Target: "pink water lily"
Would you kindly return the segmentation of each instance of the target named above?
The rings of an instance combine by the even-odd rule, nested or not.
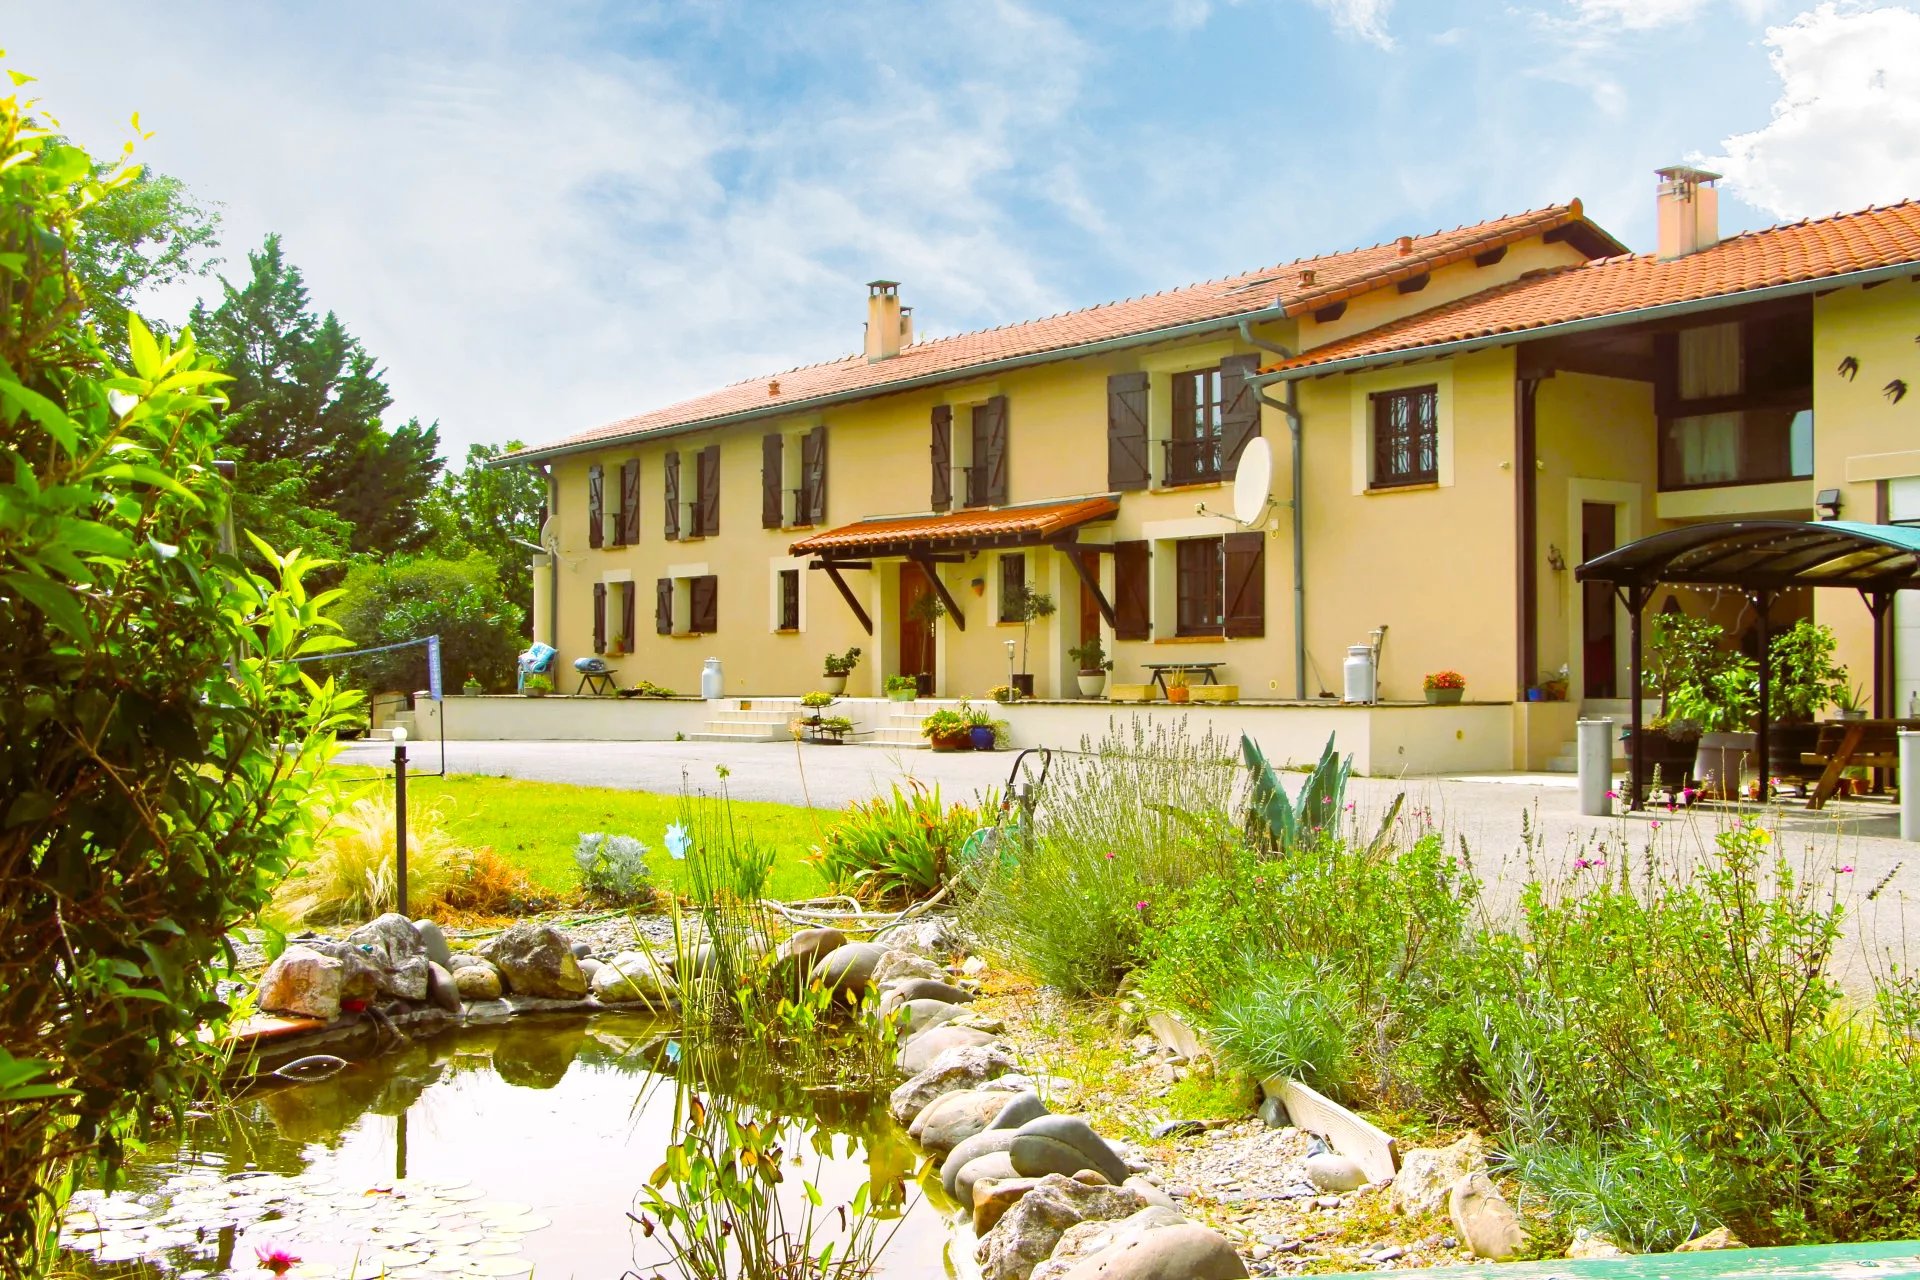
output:
[[[275,1276],[284,1276],[287,1271],[302,1261],[300,1257],[292,1253],[284,1246],[272,1244],[257,1246],[255,1251],[261,1268],[271,1271]]]

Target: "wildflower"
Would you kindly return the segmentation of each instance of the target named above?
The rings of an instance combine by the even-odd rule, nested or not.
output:
[[[1849,863],[1838,867],[1838,874],[1851,874],[1855,872],[1855,867]]]
[[[692,844],[691,837],[682,824],[674,823],[668,826],[665,832],[664,840],[672,858],[676,860],[684,860]]]
[[[277,1276],[281,1276],[303,1260],[282,1246],[269,1244],[264,1246],[257,1246],[255,1250],[260,1268],[268,1270]]]
[[[1610,789],[1605,794],[1606,798],[1610,800],[1617,800],[1619,797],[1619,791]]]
[[[1111,860],[1115,859],[1116,855],[1115,851],[1109,850],[1104,855],[1105,860]]]
[[[1650,822],[1650,830],[1656,831],[1660,828],[1661,824],[1657,819]]]
[[[1149,904],[1144,900],[1140,900],[1134,904],[1136,911],[1145,911]]]

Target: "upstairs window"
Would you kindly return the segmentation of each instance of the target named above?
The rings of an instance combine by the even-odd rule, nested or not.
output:
[[[1167,454],[1164,473],[1168,485],[1214,482],[1221,478],[1223,413],[1224,409],[1222,369],[1216,368],[1173,374],[1171,435],[1164,445]]]
[[[1811,381],[1811,310],[1796,310],[1695,327],[1659,338],[1660,379],[1656,391],[1660,417],[1660,487],[1666,490],[1773,483],[1809,478],[1812,474],[1814,421]]]
[[[1438,483],[1438,389],[1436,384],[1373,394],[1370,399],[1373,440],[1372,488],[1381,488]]]

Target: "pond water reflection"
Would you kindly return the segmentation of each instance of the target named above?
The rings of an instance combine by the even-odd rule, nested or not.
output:
[[[303,1260],[288,1276],[301,1280],[387,1274],[395,1278],[479,1275],[611,1280],[630,1270],[651,1278],[661,1250],[627,1215],[672,1137],[679,1057],[671,1028],[637,1015],[606,1014],[591,1018],[546,1018],[451,1031],[311,1083],[255,1089],[215,1116],[196,1120],[178,1143],[152,1148],[121,1193],[104,1202],[83,1197],[66,1228],[80,1273],[95,1276],[263,1275],[254,1249],[277,1243]],[[715,1079],[692,1082],[714,1106],[743,1105],[790,1122],[782,1196],[799,1196],[802,1178],[816,1181],[829,1204],[848,1199],[862,1183],[911,1179],[918,1157],[876,1096],[817,1095],[764,1077],[748,1080],[730,1062]],[[944,1276],[948,1228],[940,1213],[915,1193],[877,1274],[888,1277]]]

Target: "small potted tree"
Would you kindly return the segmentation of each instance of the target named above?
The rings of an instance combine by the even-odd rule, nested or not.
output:
[[[1068,655],[1078,666],[1077,680],[1082,696],[1086,698],[1099,698],[1103,694],[1108,673],[1115,664],[1106,656],[1100,637],[1096,634],[1083,643],[1068,649]]]
[[[1830,628],[1804,618],[1770,641],[1771,675],[1768,710],[1774,718],[1769,727],[1769,760],[1767,764],[1769,776],[1804,778],[1808,772],[1801,755],[1818,749],[1819,727],[1814,718],[1818,711],[1849,696],[1844,670],[1834,662],[1835,638]]]
[[[1704,684],[1726,665],[1732,655],[1720,648],[1721,627],[1712,620],[1680,613],[1665,613],[1652,618],[1643,674],[1643,692],[1659,695],[1659,708],[1649,724],[1642,728],[1641,767],[1636,793],[1646,795],[1656,771],[1664,784],[1677,788],[1683,785],[1697,760],[1701,726],[1674,711],[1673,698],[1687,684]],[[1623,748],[1630,763],[1634,752],[1631,728],[1623,732]]]
[[[1034,621],[1052,616],[1058,609],[1051,594],[1036,591],[1028,584],[1022,583],[1016,596],[1008,602],[1008,610],[1003,617],[1003,621],[1018,621],[1021,625],[1021,672],[1013,677],[1015,686],[1022,697],[1033,697],[1034,679],[1029,671],[1029,656],[1031,629]]]
[[[858,664],[862,651],[857,647],[853,647],[841,654],[827,654],[823,664],[823,686],[825,691],[836,696],[844,694],[849,674]]]
[[[1752,729],[1757,712],[1757,671],[1753,662],[1740,653],[1725,653],[1721,667],[1703,680],[1690,680],[1675,690],[1670,702],[1672,714],[1697,724],[1700,730],[1693,775],[1703,788],[1727,800],[1738,797],[1743,763],[1755,749],[1755,736]]]

